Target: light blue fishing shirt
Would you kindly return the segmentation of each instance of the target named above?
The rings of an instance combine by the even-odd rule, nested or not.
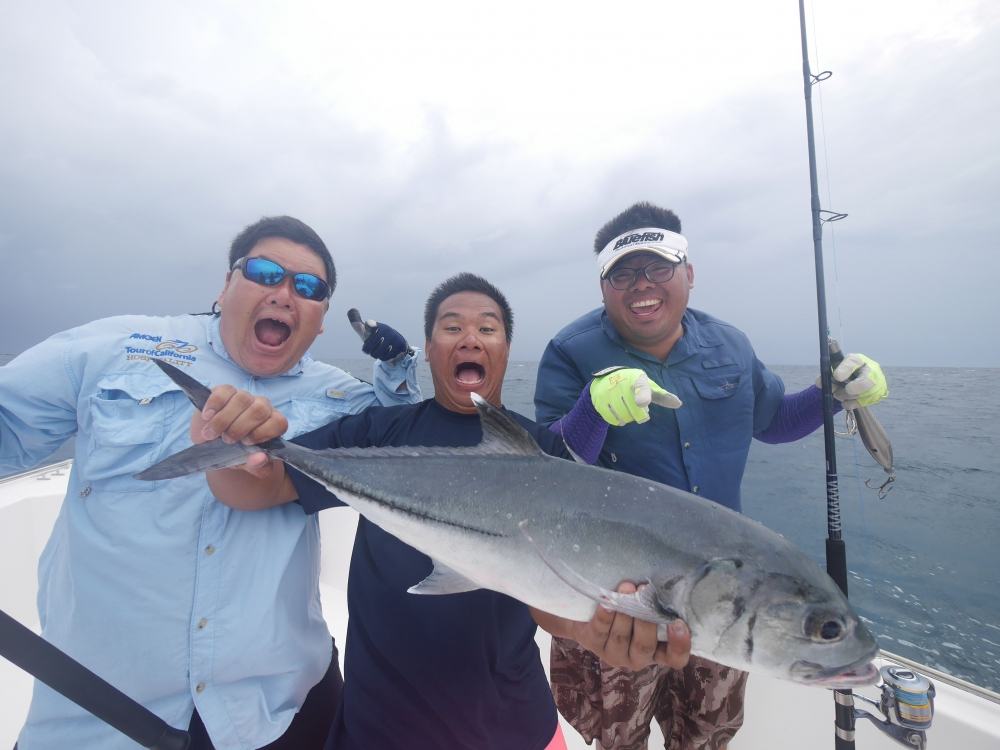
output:
[[[320,554],[318,522],[295,504],[260,512],[236,512],[213,499],[203,474],[165,481],[141,482],[131,476],[191,443],[188,434],[193,407],[177,386],[149,361],[153,356],[177,364],[206,385],[230,384],[267,397],[289,420],[288,436],[296,436],[375,403],[406,403],[420,400],[412,355],[395,365],[376,363],[374,386],[307,355],[285,375],[263,378],[250,376],[231,360],[223,345],[217,317],[188,315],[173,317],[118,317],[100,320],[51,337],[0,368],[0,473],[32,468],[74,434],[77,446],[68,492],[39,563],[38,605],[43,636],[175,727],[186,729],[196,706],[218,750],[250,750],[281,737],[312,686],[323,676],[331,661],[331,639],[321,611],[318,586]],[[73,747],[130,750],[140,746],[36,681],[28,719],[19,738],[19,750],[62,750]]]
[[[703,312],[688,308],[682,319],[684,331],[664,362],[625,343],[601,307],[585,314],[559,332],[548,344],[539,366],[535,394],[536,420],[548,424],[570,411],[584,386],[595,372],[614,365],[643,369],[650,379],[683,400],[683,406],[675,410],[651,406],[649,422],[610,428],[598,464],[641,476],[709,498],[737,511],[741,510],[740,487],[752,436],[770,426],[784,396],[784,383],[758,360],[744,332]]]

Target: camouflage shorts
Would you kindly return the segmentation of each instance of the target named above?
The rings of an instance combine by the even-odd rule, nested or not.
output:
[[[684,670],[672,670],[654,665],[636,672],[610,667],[572,641],[553,637],[551,655],[551,677],[553,694],[559,711],[589,744],[595,737],[605,750],[645,750],[650,732],[650,722],[655,719],[663,731],[666,750],[718,750],[729,742],[743,723],[743,705],[747,673],[692,656]]]

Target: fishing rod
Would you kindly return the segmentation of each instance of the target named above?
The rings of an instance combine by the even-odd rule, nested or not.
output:
[[[827,572],[847,596],[846,546],[843,540],[833,418],[834,405],[830,351],[828,340],[828,327],[822,245],[823,210],[819,200],[811,92],[813,85],[830,77],[831,73],[826,71],[814,76],[809,67],[804,0],[799,0],[799,11],[811,198],[811,207],[816,283],[818,319],[826,478],[827,517],[826,562]],[[834,690],[835,704],[835,750],[854,750],[855,722],[851,689]],[[827,212],[833,220],[844,218],[843,214]]]
[[[812,223],[815,264],[826,474],[828,536],[826,542],[827,573],[848,596],[846,546],[843,540],[833,418],[834,406],[832,368],[844,360],[838,344],[829,337],[822,246],[822,226],[824,222],[842,220],[847,214],[823,210],[819,200],[811,92],[812,86],[829,78],[833,74],[826,70],[813,76],[809,65],[804,0],[799,0],[799,12],[810,181]],[[926,730],[930,727],[933,715],[934,686],[925,678],[903,667],[884,666],[879,670],[883,681],[881,700],[877,703],[858,694],[859,699],[881,711],[885,720],[855,707],[853,690],[835,689],[835,750],[855,750],[855,719],[868,719],[882,731],[905,746],[922,750],[926,745]],[[890,476],[878,490],[882,498],[895,478],[892,468],[891,445],[880,424],[864,407],[854,410],[853,415],[866,448]]]

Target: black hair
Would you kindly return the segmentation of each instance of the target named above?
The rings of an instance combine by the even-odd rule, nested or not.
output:
[[[609,221],[597,232],[594,242],[594,254],[599,254],[612,239],[630,230],[648,227],[653,227],[663,229],[677,233],[681,233],[681,223],[679,218],[672,210],[661,208],[649,202],[638,202],[619,214]]]
[[[425,339],[430,340],[433,328],[441,303],[447,298],[455,294],[466,292],[480,293],[489,297],[496,302],[501,311],[507,343],[511,343],[513,328],[513,313],[504,295],[493,285],[481,277],[471,273],[463,272],[447,279],[434,289],[426,303],[424,313],[424,319]]]
[[[334,263],[329,251],[319,235],[310,227],[303,222],[290,216],[278,216],[263,218],[243,229],[232,242],[229,254],[229,268],[231,269],[238,259],[246,256],[262,239],[273,237],[282,238],[307,247],[320,257],[324,265],[327,283],[332,293],[336,285],[336,273]]]

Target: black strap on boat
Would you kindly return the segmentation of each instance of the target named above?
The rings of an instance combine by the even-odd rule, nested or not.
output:
[[[826,303],[822,243],[822,227],[825,211],[821,208],[818,188],[811,92],[812,86],[830,77],[830,73],[826,71],[814,76],[809,67],[804,0],[799,0],[800,29],[810,178],[812,221],[818,316],[821,384],[823,396],[823,416],[826,469],[828,536],[826,542],[827,572],[847,596],[846,546],[843,540],[833,420],[832,378]],[[855,717],[853,706],[853,694],[851,690],[835,690],[835,750],[854,750]],[[845,218],[843,214],[834,214],[833,220]]]
[[[1,610],[0,611],[0,655],[144,747],[154,750],[187,750],[190,741],[188,733],[171,727],[159,717],[123,693]]]

